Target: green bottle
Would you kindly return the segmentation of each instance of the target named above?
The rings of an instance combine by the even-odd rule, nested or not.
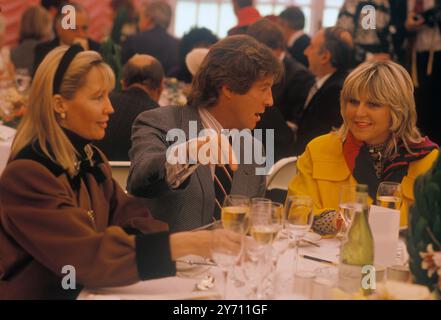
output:
[[[356,186],[356,201],[354,204],[354,213],[350,227],[347,236],[341,246],[339,272],[339,288],[344,291],[350,293],[359,292],[361,288],[364,294],[369,294],[371,289],[375,289],[375,277],[375,270],[373,266],[374,262],[374,242],[368,220],[368,212],[369,208],[368,201],[368,186],[360,184]]]

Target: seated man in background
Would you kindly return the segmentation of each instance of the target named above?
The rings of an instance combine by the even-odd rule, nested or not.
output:
[[[294,133],[285,121],[296,122],[296,115],[301,114],[309,90],[314,82],[314,76],[300,63],[294,60],[285,49],[284,38],[281,30],[278,25],[266,19],[262,19],[249,26],[247,34],[253,37],[270,48],[276,58],[283,62],[284,70],[284,74],[282,80],[272,88],[275,108],[267,108],[257,127],[264,129],[275,129],[275,162],[282,158],[294,155]]]
[[[34,50],[35,57],[34,58],[34,73],[41,62],[48,53],[53,49],[61,45],[67,45],[69,46],[75,43],[79,44],[86,50],[91,50],[99,52],[100,48],[100,44],[94,41],[88,37],[89,17],[87,12],[84,7],[76,3],[68,3],[75,8],[75,16],[76,20],[74,29],[63,28],[62,23],[64,15],[61,11],[61,6],[54,20],[54,29],[56,35],[54,39],[37,45]]]
[[[159,60],[164,69],[166,75],[178,66],[178,49],[179,41],[167,32],[169,26],[172,18],[172,10],[169,4],[164,1],[151,1],[142,8],[138,25],[140,32],[128,37],[122,46],[121,57],[123,65],[135,54],[148,54],[153,56]]]
[[[140,113],[159,107],[158,103],[163,87],[164,70],[158,60],[151,56],[137,54],[130,59],[124,67],[122,85],[123,91],[119,92],[115,91],[109,95],[110,100],[115,112],[110,118],[105,138],[98,142],[97,145],[105,153],[109,160],[116,161],[129,161],[128,153],[131,147],[131,131],[133,122]]]
[[[352,39],[349,33],[340,28],[334,27],[330,27],[319,31],[313,38],[310,44],[305,51],[309,61],[309,68],[316,77],[316,81],[310,90],[304,106],[304,110],[298,124],[297,138],[295,152],[298,155],[303,153],[307,144],[314,138],[320,135],[328,133],[334,128],[340,127],[342,120],[340,113],[340,92],[347,74],[347,70],[352,60]]]
[[[296,6],[290,6],[281,12],[279,16],[279,22],[283,30],[285,38],[286,43],[288,48],[288,52],[292,55],[293,58],[307,67],[309,66],[308,60],[303,51],[310,45],[311,39],[304,31],[305,25],[305,17],[303,12],[301,8]]]
[[[256,125],[265,109],[273,104],[271,88],[275,80],[279,78],[282,66],[269,49],[249,36],[238,35],[228,37],[212,46],[193,80],[189,105],[184,107],[163,107],[142,113],[134,122],[132,134],[132,148],[130,152],[131,165],[128,181],[128,190],[131,194],[147,198],[148,206],[155,217],[168,223],[171,231],[190,230],[212,222],[214,218],[219,218],[221,206],[226,194],[240,194],[250,197],[262,197],[265,191],[265,173],[254,158],[244,162],[238,154],[239,165],[228,156],[229,167],[223,165],[215,153],[220,148],[223,153],[232,154],[232,149],[230,143],[219,142],[227,138],[221,133],[226,129],[253,129]],[[209,151],[207,162],[191,150],[201,150],[206,141],[214,144],[214,152]],[[249,143],[241,146],[241,150],[252,147],[251,158],[261,144],[248,133]],[[170,155],[174,156],[176,151],[184,150],[184,163],[170,161]],[[207,135],[207,131],[214,132],[217,139]]]

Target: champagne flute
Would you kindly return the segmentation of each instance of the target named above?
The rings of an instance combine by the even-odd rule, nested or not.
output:
[[[340,190],[339,201],[339,212],[340,216],[343,221],[343,223],[337,235],[337,238],[343,239],[346,235],[349,228],[355,211],[357,200],[357,192],[356,185],[343,185]]]
[[[254,300],[255,299],[260,299],[261,297],[259,290],[262,286],[262,281],[267,273],[266,268],[269,256],[268,253],[269,246],[265,246],[260,243],[251,237],[245,237],[244,242],[244,252],[242,256],[242,265],[243,273],[251,290],[250,298]]]
[[[211,248],[212,258],[221,269],[223,276],[223,294],[222,298],[226,300],[229,273],[240,257],[242,250],[244,233],[238,233],[229,229],[225,229],[223,222],[218,222],[213,225],[213,232],[211,240]],[[241,222],[235,221],[230,221],[229,225],[234,230],[240,230],[241,226]]]
[[[298,254],[298,250],[299,242],[310,229],[312,225],[314,216],[312,209],[312,198],[308,196],[288,196],[286,205],[284,221],[286,230],[288,231],[289,239],[294,241],[295,245],[295,263],[294,270],[297,271]]]
[[[400,183],[384,181],[386,182],[381,182],[377,190],[376,201],[377,205],[383,207],[398,210],[400,210],[402,202],[402,194],[401,187]]]
[[[262,246],[271,245],[274,238],[278,231],[272,224],[271,213],[272,205],[271,201],[267,201],[259,202],[254,201],[251,206],[250,219],[250,233],[258,245]]]
[[[221,220],[224,228],[244,235],[248,234],[249,224],[250,198],[240,195],[227,195],[224,200],[223,206],[221,212]],[[240,281],[236,273],[236,263],[231,267],[232,273],[231,280],[239,287],[246,284],[241,280]]]
[[[283,223],[284,209],[283,204],[275,202],[272,202],[271,207],[271,224],[276,231],[273,241],[273,268],[276,269],[277,263],[279,258],[285,251],[288,247],[287,238],[285,235],[281,234],[281,231],[283,227]]]
[[[235,232],[246,233],[248,230],[248,222],[250,206],[250,200],[248,197],[240,195],[227,195],[224,200],[224,203],[221,212],[221,217],[222,223],[224,228]]]

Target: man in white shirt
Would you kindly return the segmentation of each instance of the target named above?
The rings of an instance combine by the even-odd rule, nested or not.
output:
[[[335,127],[339,127],[342,122],[340,111],[340,92],[353,58],[353,46],[351,34],[340,27],[333,27],[320,30],[312,39],[310,45],[306,48],[305,53],[309,62],[309,68],[316,78],[315,84],[311,87],[304,106],[304,111],[298,125],[297,139],[295,149],[296,154],[303,154],[307,144],[315,137],[328,133]]]
[[[309,36],[304,33],[305,21],[305,17],[300,7],[290,6],[280,13],[279,17],[280,25],[283,29],[288,50],[292,57],[305,66],[308,67],[308,60],[304,54],[304,50],[309,46],[311,40]]]

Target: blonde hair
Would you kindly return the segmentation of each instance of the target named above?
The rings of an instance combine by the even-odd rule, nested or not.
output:
[[[348,130],[346,115],[346,110],[348,102],[352,99],[360,100],[360,98],[366,99],[380,105],[385,105],[390,108],[392,121],[390,128],[391,138],[386,144],[385,153],[387,157],[397,151],[397,145],[399,141],[403,142],[407,150],[412,153],[409,145],[421,142],[423,139],[416,125],[417,117],[414,96],[414,89],[412,79],[406,70],[401,66],[391,61],[375,61],[371,62],[366,62],[360,65],[349,74],[344,83],[340,96],[340,109],[343,120],[343,124],[336,132],[345,140]]]
[[[45,156],[65,169],[72,176],[77,174],[76,164],[78,155],[76,150],[67,137],[59,123],[59,117],[57,117],[54,106],[53,93],[53,84],[55,73],[62,57],[69,47],[63,46],[53,50],[47,55],[39,66],[35,74],[31,87],[29,99],[31,103],[19,126],[14,140],[12,146],[10,160],[13,160],[23,148],[32,143],[38,141],[39,145]],[[76,55],[66,71],[60,86],[60,95],[65,99],[70,100],[74,98],[76,93],[85,83],[87,74],[94,68],[99,71],[102,76],[104,85],[108,86],[110,89],[114,87],[115,79],[112,69],[105,63],[99,53],[92,51],[83,51]]]

